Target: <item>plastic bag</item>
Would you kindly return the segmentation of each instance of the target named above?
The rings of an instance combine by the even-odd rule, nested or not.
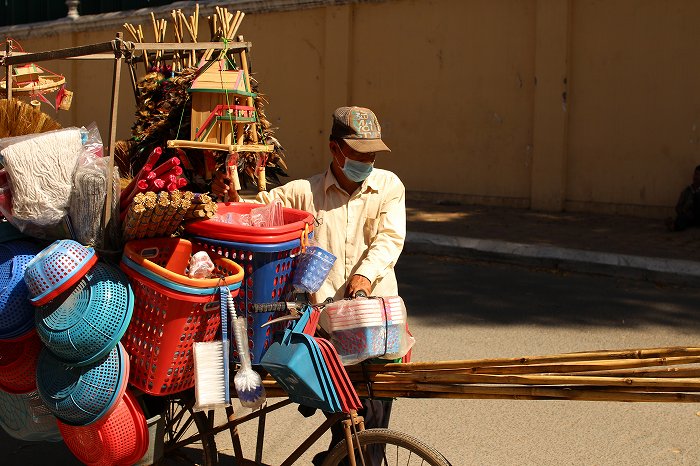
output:
[[[303,292],[314,293],[318,291],[323,283],[326,279],[336,259],[334,255],[320,247],[313,239],[310,244],[303,253],[299,254],[297,264],[292,281],[292,285],[297,292]]]
[[[75,240],[85,245],[94,246],[102,243],[103,237],[102,215],[106,197],[108,165],[108,159],[103,157],[103,149],[101,137],[95,123],[93,123],[86,128],[81,128],[80,132],[83,149],[73,174],[73,186],[68,211]]]
[[[60,130],[0,139],[0,160],[8,174],[12,196],[12,224],[25,234],[44,239],[59,239],[66,238],[68,233],[64,225],[72,188],[72,175],[83,149],[79,128],[67,128]]]
[[[189,278],[206,279],[211,277],[211,275],[215,268],[214,264],[206,251],[199,251],[191,256],[187,273]]]
[[[406,308],[403,300],[398,296],[378,298],[375,297],[336,301],[325,306],[320,318],[320,326],[329,333],[331,342],[338,352],[343,365],[355,364],[367,359],[378,357],[389,359],[401,358],[409,352],[416,340],[408,333]]]
[[[261,207],[255,208],[250,211],[250,222],[251,226],[262,227],[272,227],[284,225],[283,204],[279,199],[275,199],[269,204]]]

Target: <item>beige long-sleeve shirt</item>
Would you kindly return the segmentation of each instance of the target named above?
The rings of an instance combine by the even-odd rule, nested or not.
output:
[[[355,273],[368,278],[372,284],[372,296],[395,296],[399,294],[394,268],[403,247],[406,234],[405,189],[403,184],[393,172],[375,168],[357,191],[350,195],[342,189],[330,169],[308,179],[292,181],[280,187],[258,194],[257,201],[267,203],[276,198],[281,200],[285,206],[310,212],[317,220],[313,237],[319,246],[335,255],[336,260],[325,282],[312,298],[313,302],[321,302],[328,297],[338,300],[343,298],[347,282]]]

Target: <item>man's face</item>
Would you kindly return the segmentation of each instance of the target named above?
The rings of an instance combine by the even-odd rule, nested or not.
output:
[[[369,164],[373,164],[375,162],[376,154],[375,152],[363,153],[355,151],[346,144],[342,143],[337,144],[337,148],[341,155],[347,158],[360,162]],[[344,166],[344,159],[342,163],[338,163],[341,168]]]

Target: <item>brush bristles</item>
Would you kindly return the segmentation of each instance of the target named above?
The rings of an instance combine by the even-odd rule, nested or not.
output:
[[[223,357],[224,351],[224,346],[228,342],[216,341],[212,342],[194,342],[195,386],[195,392],[196,402],[193,409],[198,410],[205,410],[224,405],[228,405],[231,401],[226,399],[225,390],[224,363]]]

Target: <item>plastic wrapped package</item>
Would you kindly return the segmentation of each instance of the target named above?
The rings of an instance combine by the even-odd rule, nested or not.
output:
[[[215,266],[206,251],[199,251],[192,255],[189,262],[187,274],[189,278],[206,279],[210,278]]]
[[[402,298],[397,296],[379,298],[375,297],[336,301],[325,306],[321,315],[320,324],[330,336],[330,340],[337,351],[344,365],[356,364],[367,359],[378,357],[389,359],[401,358],[409,352],[416,340],[408,333],[406,308]]]
[[[250,211],[250,225],[260,227],[275,227],[284,225],[283,204],[279,199],[275,199],[269,204],[261,207],[255,208]]]
[[[81,128],[81,140],[84,148],[73,173],[73,184],[68,211],[75,239],[82,244],[92,246],[100,245],[102,241],[102,215],[106,197],[108,165],[108,159],[103,158],[103,150],[102,141],[97,128],[94,123],[87,128]]]
[[[52,239],[57,234],[56,227],[62,225],[66,214],[72,188],[72,178],[75,167],[83,148],[79,128],[68,128],[55,131],[0,139],[0,161],[9,175],[10,186],[12,193],[12,224],[22,232],[41,238]]]
[[[334,255],[320,247],[312,240],[311,245],[307,247],[305,251],[299,255],[292,281],[292,286],[298,291],[312,293],[317,292],[327,277],[336,259]]]

